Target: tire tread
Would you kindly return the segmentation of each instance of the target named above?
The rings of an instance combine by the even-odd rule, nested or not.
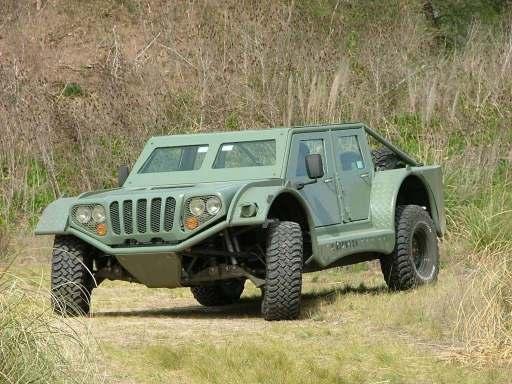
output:
[[[51,296],[52,306],[55,313],[65,316],[72,316],[89,314],[91,293],[93,288],[92,267],[92,260],[89,256],[87,250],[87,245],[80,240],[73,236],[56,236],[54,242],[52,258],[51,285]]]
[[[300,225],[294,222],[284,222],[274,223],[270,226],[268,236],[266,256],[267,271],[265,289],[262,306],[262,311],[263,315],[266,320],[279,320],[294,319],[298,317],[300,310],[300,303],[302,284],[303,250],[302,233]]]

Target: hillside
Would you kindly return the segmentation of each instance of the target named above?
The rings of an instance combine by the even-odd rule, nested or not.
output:
[[[430,303],[420,294],[393,296],[389,304],[372,265],[336,275],[329,272],[319,286],[307,286],[313,302],[304,322],[326,321],[311,334],[331,344],[330,330],[338,337],[347,337],[347,329],[332,331],[334,323],[347,320],[351,330],[359,321],[376,330],[383,355],[371,355],[376,365],[389,352],[396,370],[413,350],[415,367],[426,354],[435,375],[438,369],[436,355],[446,353],[454,371],[439,372],[438,381],[452,382],[462,372],[471,379],[470,360],[487,371],[479,382],[485,382],[512,361],[512,236],[512,7],[510,2],[495,0],[460,1],[364,0],[215,1],[113,0],[42,0],[38,10],[35,1],[2,0],[0,7],[0,256],[20,255],[13,271],[34,278],[47,260],[33,249],[30,233],[43,208],[59,195],[115,186],[118,165],[131,164],[150,135],[257,128],[344,121],[362,121],[375,128],[421,160],[443,165],[449,232],[443,243],[441,282],[432,292],[435,297]],[[228,354],[226,364],[243,364],[233,353],[244,340],[235,337],[233,343],[220,346],[210,339],[206,350],[196,344],[180,352],[205,354],[207,349]],[[257,343],[257,349],[273,358],[288,351],[276,335],[281,331],[293,339],[296,328],[270,329],[274,348],[270,353]],[[381,311],[400,312],[404,305],[418,310],[375,323],[370,317]],[[330,376],[337,357],[325,366],[310,369],[329,380],[341,377],[343,372]],[[400,327],[405,327],[406,345],[386,350]],[[131,361],[118,345],[108,345],[119,366]],[[165,368],[171,371],[183,364],[185,383],[194,363],[186,358]],[[417,336],[422,340],[432,340],[441,349],[420,347],[409,340]],[[372,277],[370,286],[358,293],[357,278],[363,275]],[[357,333],[353,341],[362,352],[369,341]],[[408,371],[392,377],[390,382],[411,382]],[[338,313],[344,313],[345,305],[352,305],[352,319],[339,320]],[[329,289],[343,277],[350,281],[350,288]],[[296,353],[282,360],[282,371],[290,368]],[[416,321],[427,326],[427,331],[411,331]],[[38,265],[26,271],[23,266],[26,259]],[[155,361],[153,352],[144,351],[146,361]],[[370,379],[351,372],[356,382]],[[148,293],[135,291],[134,302]],[[159,295],[147,299],[157,307]],[[256,324],[258,336],[268,330]],[[372,300],[379,300],[379,308],[371,308]],[[307,349],[309,344],[302,339],[297,343]],[[250,309],[255,295],[254,291],[248,298]],[[97,307],[108,312],[103,301]],[[162,357],[176,352],[163,350]],[[424,376],[420,382],[435,382]],[[357,357],[347,357],[357,365]],[[317,344],[311,349],[321,353]]]

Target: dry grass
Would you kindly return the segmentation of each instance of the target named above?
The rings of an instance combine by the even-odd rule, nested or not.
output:
[[[17,383],[92,383],[99,382],[102,376],[100,367],[101,361],[93,359],[93,352],[97,351],[97,347],[83,324],[75,323],[62,319],[56,319],[49,307],[49,290],[41,286],[37,280],[33,280],[23,279],[4,271],[0,276],[0,383],[12,384]],[[38,276],[30,276],[34,279]]]
[[[32,226],[43,207],[57,196],[114,185],[116,165],[132,162],[149,135],[353,120],[360,120],[376,127],[423,161],[441,163],[444,168],[449,231],[446,267],[440,286],[430,292],[422,290],[402,296],[355,296],[353,312],[370,313],[375,306],[391,316],[375,322],[382,328],[405,328],[416,337],[415,325],[428,319],[422,338],[449,341],[461,359],[491,368],[496,360],[511,361],[511,293],[510,280],[511,225],[512,101],[512,37],[510,15],[505,12],[492,28],[476,22],[464,42],[447,51],[438,44],[438,33],[425,18],[417,1],[388,1],[360,4],[350,2],[300,1],[248,4],[221,0],[205,3],[126,0],[112,1],[42,1],[38,12],[33,1],[5,1],[0,17],[0,231],[24,231]],[[337,317],[351,296],[350,290],[332,303],[318,300],[309,320]],[[357,332],[352,341],[362,348],[368,340]],[[405,381],[406,371],[399,378],[375,374],[383,380]],[[215,351],[208,346],[194,350],[201,355]],[[0,236],[0,253],[5,247],[7,236]],[[131,299],[130,293],[115,305],[121,306]],[[299,344],[321,354],[318,346]],[[335,360],[329,360],[326,370],[335,369]],[[214,366],[235,365],[230,359]],[[438,376],[438,382],[459,378]],[[32,252],[25,251],[22,259],[31,258]],[[206,379],[199,373],[195,381]],[[349,337],[345,332],[335,337]],[[243,354],[236,358],[250,359]]]
[[[94,292],[91,318],[73,319],[70,324],[88,337],[94,337],[100,347],[95,349],[95,360],[107,373],[104,381],[115,383],[162,383],[167,382],[190,383],[258,383],[262,382],[277,383],[365,383],[372,382],[409,383],[507,383],[512,372],[506,361],[496,359],[496,351],[486,351],[494,360],[478,365],[485,351],[470,351],[458,322],[461,317],[461,304],[467,292],[478,292],[467,284],[472,272],[458,262],[458,255],[443,250],[444,261],[438,285],[403,293],[387,292],[377,263],[305,275],[304,283],[303,309],[300,321],[273,323],[264,321],[260,315],[259,291],[248,282],[242,303],[233,306],[209,309],[197,305],[188,289],[149,289],[139,285],[120,282],[105,282]],[[48,285],[48,268],[38,257],[29,262],[17,263],[12,268],[16,274],[37,279],[43,287]]]

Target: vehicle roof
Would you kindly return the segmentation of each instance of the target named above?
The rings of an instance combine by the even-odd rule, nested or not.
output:
[[[230,141],[242,139],[247,140],[256,139],[261,135],[267,135],[269,133],[286,136],[291,133],[302,132],[311,132],[316,131],[344,129],[352,129],[365,127],[363,123],[334,123],[332,124],[327,124],[309,125],[289,127],[282,127],[259,129],[253,129],[233,131],[226,131],[206,132],[192,133],[176,135],[172,135],[154,136],[149,139],[157,146],[159,141],[163,141],[167,142],[169,137],[172,137],[176,139],[185,138],[193,139],[195,137],[200,137],[206,141],[210,137],[218,138],[223,137]]]

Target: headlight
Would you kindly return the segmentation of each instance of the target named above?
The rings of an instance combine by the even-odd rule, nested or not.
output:
[[[221,207],[221,202],[219,198],[217,197],[210,197],[206,202],[206,208],[207,212],[211,215],[215,215],[220,211]]]
[[[91,219],[91,217],[92,213],[90,208],[86,206],[81,206],[76,209],[76,211],[75,216],[77,221],[82,224],[84,224],[88,223]]]
[[[195,216],[199,216],[203,214],[205,211],[205,204],[203,200],[199,198],[195,198],[190,201],[189,208],[191,214]]]
[[[105,210],[103,206],[98,205],[94,207],[92,211],[92,219],[97,223],[102,223],[105,221],[106,217],[106,215]]]

